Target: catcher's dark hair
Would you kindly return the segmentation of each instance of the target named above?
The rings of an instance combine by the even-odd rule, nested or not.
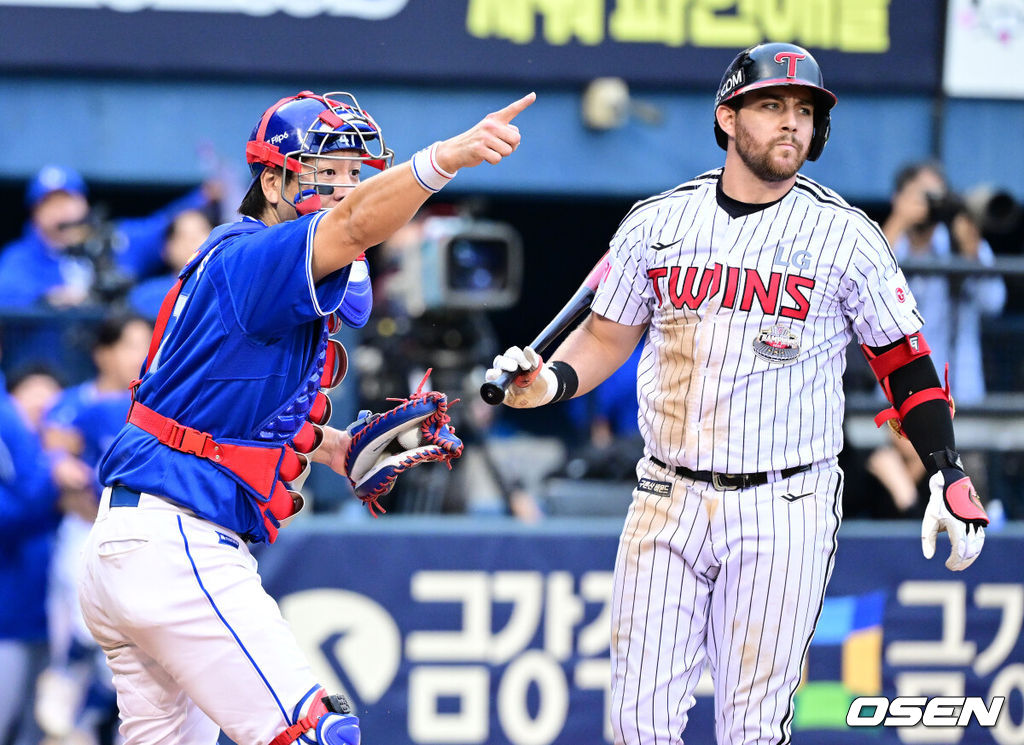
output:
[[[898,171],[894,180],[894,193],[900,193],[906,185],[913,180],[920,174],[925,171],[931,171],[935,173],[942,179],[943,183],[948,185],[943,165],[937,160],[929,159],[910,163],[905,165]]]
[[[261,186],[261,178],[255,179],[243,198],[238,209],[239,214],[256,219],[260,219],[268,205]]]

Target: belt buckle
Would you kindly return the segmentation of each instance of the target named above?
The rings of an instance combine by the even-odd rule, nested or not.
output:
[[[712,472],[711,477],[711,481],[715,489],[723,491],[732,491],[737,490],[741,487],[739,485],[731,482],[725,482],[721,479],[724,477],[728,478],[730,474],[721,474],[716,472]]]

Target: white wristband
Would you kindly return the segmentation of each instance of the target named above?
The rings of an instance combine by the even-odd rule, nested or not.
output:
[[[436,142],[427,148],[416,152],[411,159],[412,172],[418,183],[428,191],[435,193],[445,186],[456,174],[447,172],[438,165],[436,158],[436,150],[441,142]]]
[[[544,394],[536,405],[537,406],[546,405],[552,401],[559,390],[559,384],[556,376],[550,365],[545,362],[538,376],[544,379],[546,384],[546,389]]]

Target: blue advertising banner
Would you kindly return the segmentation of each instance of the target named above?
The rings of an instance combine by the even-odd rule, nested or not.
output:
[[[609,613],[618,524],[599,521],[592,527],[550,521],[539,528],[496,527],[460,521],[408,521],[389,519],[373,526],[325,530],[299,524],[283,532],[276,545],[260,552],[261,573],[328,690],[344,690],[357,703],[366,741],[403,745],[471,743],[493,745],[569,745],[609,742]],[[844,526],[835,570],[798,694],[793,728],[795,745],[874,743],[943,743],[1019,745],[1024,742],[1021,696],[1024,691],[1024,582],[1019,561],[1024,552],[1024,532],[991,534],[982,557],[964,574],[948,573],[939,557],[928,563],[920,555],[916,526]],[[880,697],[980,697],[965,727],[851,728],[846,720],[855,697],[870,697],[875,704],[857,709],[861,723],[872,724]],[[710,683],[704,674],[686,734],[686,742],[714,743]],[[981,725],[997,697],[1005,699],[994,727]]]
[[[619,76],[636,85],[713,87],[737,50],[765,40],[796,42],[813,50],[827,72],[826,81],[835,87],[932,91],[938,89],[943,4],[914,0],[445,0],[0,0],[0,69],[148,74],[256,75],[295,78],[329,75],[340,79],[494,83],[583,83],[599,76]]]

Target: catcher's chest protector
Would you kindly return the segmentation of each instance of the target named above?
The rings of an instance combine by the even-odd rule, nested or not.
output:
[[[264,520],[271,544],[275,540],[282,521],[298,512],[304,502],[296,490],[309,472],[309,455],[321,444],[323,435],[319,428],[329,420],[330,408],[325,392],[341,383],[347,369],[347,354],[340,342],[330,339],[330,334],[340,329],[341,321],[335,312],[322,320],[318,343],[298,387],[286,401],[258,427],[255,440],[268,443],[280,443],[279,448],[219,444],[208,434],[182,424],[134,401],[128,416],[129,421],[160,440],[164,445],[208,460],[232,473],[261,496],[255,500]],[[243,227],[236,231],[228,231],[188,263],[162,303],[143,374],[151,365],[182,287],[206,258],[226,239],[248,229]],[[133,395],[140,383],[141,379],[132,384]]]

